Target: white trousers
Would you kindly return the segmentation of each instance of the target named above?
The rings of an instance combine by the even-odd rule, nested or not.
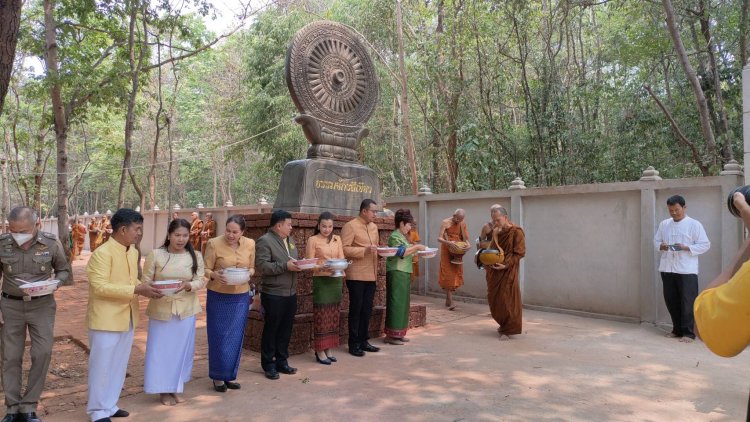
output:
[[[110,417],[119,410],[117,403],[125,381],[128,362],[134,335],[133,327],[128,332],[117,332],[94,330],[88,332],[90,348],[87,413],[92,421]]]

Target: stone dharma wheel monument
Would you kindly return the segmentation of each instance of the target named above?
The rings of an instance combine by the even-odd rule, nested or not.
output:
[[[300,124],[309,144],[306,159],[291,161],[284,166],[274,208],[311,214],[326,211],[339,215],[357,215],[362,200],[369,197],[380,203],[379,183],[375,172],[359,162],[358,149],[361,141],[370,132],[364,126],[373,113],[378,101],[379,85],[373,64],[366,50],[352,31],[340,24],[328,21],[318,21],[306,25],[295,35],[288,49],[285,69],[287,86],[298,111],[295,121]]]

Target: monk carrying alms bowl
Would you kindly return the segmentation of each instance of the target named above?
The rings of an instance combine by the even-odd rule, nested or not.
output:
[[[504,261],[504,251],[500,248],[496,249],[483,249],[479,255],[479,260],[483,265],[488,266],[492,266],[498,264],[502,264]]]
[[[450,262],[453,264],[463,264],[463,257],[466,252],[471,248],[468,242],[460,241],[455,241],[457,242],[449,243],[448,247],[450,254]]]

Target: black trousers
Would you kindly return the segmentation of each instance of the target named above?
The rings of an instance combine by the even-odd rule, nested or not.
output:
[[[261,293],[261,302],[265,312],[264,321],[264,326],[261,341],[261,365],[264,370],[269,370],[276,367],[287,365],[289,353],[288,348],[297,307],[297,296],[280,296]]]
[[[349,293],[349,302],[348,329],[349,333],[348,342],[350,349],[364,346],[369,338],[368,331],[370,318],[372,313],[373,302],[376,286],[376,282],[368,281],[347,280],[347,286]]]
[[[693,305],[698,293],[698,278],[697,274],[682,274],[662,272],[663,290],[666,305],[672,320],[673,328],[672,333],[679,337],[684,337],[695,338]]]

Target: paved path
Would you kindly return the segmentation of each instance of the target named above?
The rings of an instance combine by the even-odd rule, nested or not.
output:
[[[186,403],[171,407],[161,406],[156,397],[141,393],[145,324],[138,328],[125,394],[118,404],[132,413],[125,421],[350,421],[533,421],[537,420],[692,421],[736,421],[744,418],[750,381],[750,356],[745,354],[731,360],[713,356],[702,343],[685,344],[663,337],[664,332],[647,324],[639,325],[533,311],[524,311],[524,335],[510,342],[500,342],[486,305],[462,304],[456,312],[445,311],[438,299],[412,297],[416,301],[428,303],[428,326],[410,331],[410,344],[392,347],[375,340],[384,350],[359,358],[348,355],[343,348],[338,351],[339,362],[329,367],[315,363],[311,353],[291,357],[291,364],[299,368],[299,374],[276,381],[266,380],[260,372],[258,354],[245,352],[240,369],[241,390],[216,394],[207,378],[205,324],[202,318],[198,321],[195,379],[186,385]],[[58,292],[59,310],[57,333],[85,338],[85,300],[81,292],[85,279],[75,288]],[[85,421],[85,386],[77,393],[48,398],[69,404],[47,407],[51,414],[44,418],[44,422]]]

